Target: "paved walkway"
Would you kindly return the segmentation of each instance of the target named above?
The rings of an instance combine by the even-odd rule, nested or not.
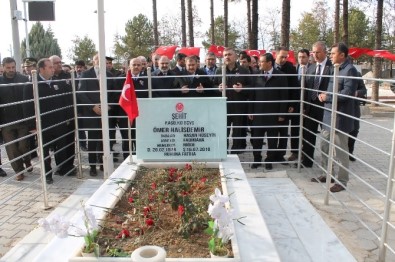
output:
[[[344,209],[342,205],[331,196],[329,207],[323,204],[325,190],[322,185],[309,182],[310,178],[320,174],[320,170],[316,168],[310,169],[303,169],[301,173],[291,166],[274,165],[274,171],[265,173],[265,169],[251,170],[248,163],[242,165],[249,176],[270,177],[275,177],[278,172],[285,169],[288,175],[317,210],[326,222],[358,261],[377,261],[378,245],[377,238],[360,223],[358,219]],[[1,257],[6,252],[28,233],[37,226],[37,220],[48,215],[50,211],[43,209],[43,197],[41,193],[41,186],[38,174],[38,167],[35,167],[34,173],[28,175],[24,182],[17,182],[9,177],[0,179],[0,255]],[[355,162],[350,165],[351,170],[372,185],[377,189],[367,187],[357,178],[351,177],[349,187],[353,192],[341,192],[334,195],[358,215],[359,219],[370,227],[378,235],[381,228],[378,215],[382,215],[383,203],[383,194],[386,189],[386,179],[372,170]],[[49,187],[49,202],[51,206],[55,206],[69,196],[84,180],[67,177],[55,177],[55,183]],[[366,123],[361,123],[360,139],[374,145],[381,150],[389,153],[391,145],[391,135],[387,132]],[[387,173],[389,157],[380,152],[365,145],[357,141],[355,155],[363,161],[373,165],[382,172]],[[383,126],[389,129],[393,129],[393,118],[387,117],[369,117],[365,119],[377,125]],[[252,154],[247,152],[240,155],[241,162],[252,162]],[[369,210],[359,202],[357,198],[362,199],[370,205],[377,214]],[[390,234],[391,244],[393,248],[395,239],[394,234]],[[388,261],[395,261],[395,257],[390,257]],[[5,152],[2,152],[3,162],[5,159]],[[11,175],[11,169],[5,170]],[[320,160],[319,155],[315,159]]]

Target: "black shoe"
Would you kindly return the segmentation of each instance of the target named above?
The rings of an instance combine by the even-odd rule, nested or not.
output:
[[[46,183],[49,184],[53,184],[53,182],[54,182],[52,177],[46,177]]]
[[[266,164],[265,165],[265,169],[268,170],[272,170],[273,168],[272,164],[268,163]]]
[[[7,174],[1,167],[0,169],[0,177],[6,177],[7,175]]]
[[[26,169],[26,171],[30,173],[33,172],[33,167],[30,161],[25,163]]]
[[[96,167],[91,167],[90,170],[90,176],[97,176],[97,174]]]
[[[352,156],[350,154],[349,159],[349,160],[353,162],[357,160]]]
[[[36,151],[33,151],[30,155],[31,159],[33,159],[37,157],[38,157],[38,155]]]
[[[259,163],[254,163],[251,165],[251,169],[256,169],[261,166],[263,165]]]

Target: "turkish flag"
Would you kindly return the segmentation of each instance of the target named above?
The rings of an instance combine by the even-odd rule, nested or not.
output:
[[[373,51],[372,50],[368,48],[361,48],[355,47],[351,47],[350,49],[349,47],[349,51],[348,53],[352,58],[357,59],[361,56],[368,53],[369,52]]]
[[[289,50],[288,57],[287,61],[291,62],[294,66],[296,63],[295,55],[293,50]]]
[[[247,54],[250,56],[255,56],[259,57],[261,54],[265,54],[266,52],[266,50],[246,50]]]
[[[217,57],[221,57],[223,56],[223,52],[225,48],[224,46],[213,45],[212,44],[208,50],[208,52],[213,52]]]
[[[157,54],[162,56],[166,56],[171,60],[173,58],[175,51],[178,46],[161,46],[154,52]]]
[[[184,54],[188,56],[194,55],[197,56],[200,56],[200,47],[183,47],[177,52],[180,53]]]
[[[128,116],[129,120],[132,122],[135,118],[139,116],[139,114],[137,100],[133,81],[131,77],[131,72],[132,71],[128,70],[122,92],[119,100],[119,104]]]

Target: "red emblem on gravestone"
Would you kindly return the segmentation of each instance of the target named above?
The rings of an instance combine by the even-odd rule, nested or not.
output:
[[[178,112],[182,112],[184,110],[184,106],[183,103],[177,103],[176,106],[176,111]]]

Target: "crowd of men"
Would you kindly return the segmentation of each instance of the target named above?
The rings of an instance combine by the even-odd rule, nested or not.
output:
[[[210,97],[227,95],[227,132],[229,152],[233,154],[241,154],[247,150],[247,132],[251,133],[254,161],[250,168],[257,169],[264,164],[266,170],[271,170],[274,164],[297,160],[299,151],[300,108],[305,116],[303,123],[302,165],[306,168],[313,167],[316,138],[320,126],[323,139],[321,145],[323,167],[327,165],[328,142],[331,124],[331,111],[333,94],[333,78],[334,64],[340,64],[340,76],[357,77],[358,73],[348,56],[348,47],[342,43],[331,46],[329,58],[326,45],[322,42],[315,42],[311,52],[306,48],[298,51],[298,63],[296,67],[288,61],[288,49],[281,47],[276,50],[276,57],[267,52],[255,58],[242,51],[238,56],[233,48],[226,48],[223,52],[223,68],[217,66],[215,53],[206,53],[204,67],[200,67],[200,57],[177,54],[175,67],[171,69],[169,57],[154,54],[148,58],[141,56],[130,59],[129,68],[138,98],[148,98],[147,69],[152,68],[152,97]],[[1,131],[7,154],[18,181],[23,180],[25,171],[32,172],[31,158],[36,149],[34,138],[36,127],[36,115],[40,116],[43,150],[47,183],[53,183],[50,150],[54,150],[54,156],[58,175],[75,175],[74,157],[75,153],[75,130],[70,66],[63,65],[60,57],[52,56],[38,61],[29,57],[24,62],[24,75],[17,72],[13,58],[4,58],[2,64],[5,71],[0,78],[0,84],[9,84],[0,88],[0,119]],[[101,108],[99,79],[100,74],[99,57],[95,54],[92,67],[88,69],[83,61],[75,61],[74,71],[77,89],[79,148],[88,151],[91,177],[97,175],[97,164],[102,169],[102,154],[103,148],[101,115],[103,110],[108,110],[110,133],[110,149],[115,144],[115,128],[119,128],[122,138],[122,152],[125,159],[129,154],[129,134],[133,140],[132,151],[135,150],[135,122],[129,123],[125,113],[118,105],[126,73],[113,69],[112,58],[106,56],[107,95],[109,107],[105,109]],[[354,159],[352,155],[356,136],[359,128],[359,121],[355,117],[359,117],[359,100],[352,98],[367,95],[362,81],[343,77],[339,82],[337,116],[335,137],[336,155],[341,164],[336,182],[331,189],[332,193],[342,191],[347,187],[349,161]],[[40,101],[38,109],[34,109],[31,69],[38,69],[38,93]],[[302,69],[305,69],[305,92],[301,94]],[[267,142],[266,158],[262,160],[262,151],[265,137]],[[289,136],[291,156],[285,159]],[[311,182],[326,182],[326,176],[320,176]],[[226,69],[226,83],[222,82],[222,68]],[[4,171],[0,168],[0,176],[7,176]],[[305,100],[301,107],[300,100],[302,96]]]

